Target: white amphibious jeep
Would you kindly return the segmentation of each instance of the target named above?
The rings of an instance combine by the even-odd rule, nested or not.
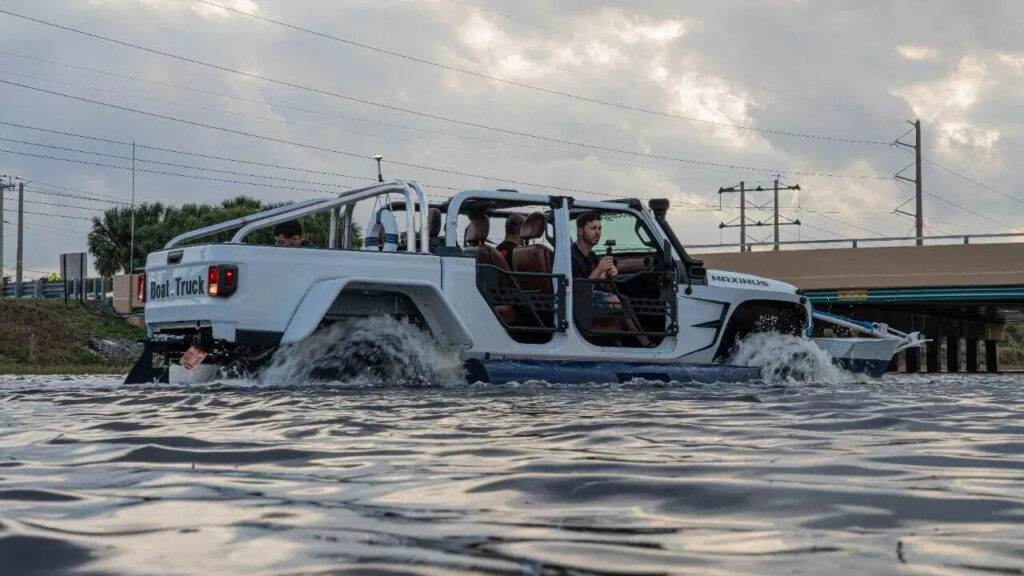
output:
[[[429,205],[421,188],[414,182],[392,181],[342,192],[338,197],[305,201],[183,234],[148,256],[138,295],[144,299],[148,338],[145,354],[129,375],[127,382],[166,381],[170,367],[180,363],[194,369],[196,362],[256,372],[278,347],[301,342],[332,323],[358,316],[404,317],[442,345],[458,350],[469,379],[496,382],[537,378],[553,381],[605,381],[638,377],[668,380],[730,380],[756,378],[756,370],[724,365],[736,343],[749,333],[767,331],[801,335],[812,318],[807,301],[789,284],[731,272],[705,271],[701,262],[689,257],[665,219],[669,201],[628,199],[598,202],[509,191],[466,190],[436,206]],[[606,244],[594,248],[598,256],[613,255],[619,272],[612,281],[572,278],[572,245],[576,239],[576,217],[591,211],[600,212]],[[254,231],[318,213],[329,213],[331,226],[328,246],[279,247],[245,242]],[[522,245],[511,253],[510,262],[491,245],[504,236],[506,219],[514,213],[523,216]],[[362,247],[352,240],[350,223],[358,216],[369,220]],[[237,229],[228,243],[198,243],[201,239]]]

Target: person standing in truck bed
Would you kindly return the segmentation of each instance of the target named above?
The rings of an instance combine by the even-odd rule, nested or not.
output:
[[[277,224],[272,231],[275,238],[275,243],[278,246],[293,247],[305,247],[311,245],[303,239],[303,231],[301,223],[297,220],[290,220]]]

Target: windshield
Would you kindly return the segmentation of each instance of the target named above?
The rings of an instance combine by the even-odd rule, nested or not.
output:
[[[604,212],[601,216],[602,230],[599,246],[604,247],[609,240],[615,243],[612,249],[612,253],[652,253],[657,251],[649,233],[642,222],[630,212]],[[577,228],[573,224],[570,231],[573,243],[577,237]]]

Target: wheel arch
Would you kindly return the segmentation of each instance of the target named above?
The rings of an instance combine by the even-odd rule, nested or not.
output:
[[[715,356],[716,361],[720,361],[728,357],[737,343],[750,333],[773,331],[796,336],[801,336],[808,326],[808,316],[806,306],[798,302],[768,299],[752,299],[741,302],[729,311]]]
[[[445,345],[466,349],[473,345],[469,331],[449,301],[436,285],[424,282],[383,283],[379,279],[359,278],[340,278],[320,281],[312,285],[303,297],[291,318],[281,340],[282,344],[294,343],[305,339],[313,333],[329,313],[345,296],[346,291],[353,294],[369,292],[398,295],[408,298],[435,337]]]

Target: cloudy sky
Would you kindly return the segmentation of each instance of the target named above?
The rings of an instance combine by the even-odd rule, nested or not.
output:
[[[59,253],[83,250],[90,217],[131,195],[130,142],[137,142],[137,201],[210,202],[245,194],[268,200],[302,199],[374,177],[373,154],[385,155],[385,176],[419,180],[437,197],[468,187],[508,187],[542,193],[570,187],[578,197],[631,196],[672,198],[671,220],[686,244],[736,242],[739,231],[717,226],[736,217],[738,196],[719,196],[719,187],[771,185],[776,174],[802,191],[783,193],[783,214],[805,224],[784,229],[783,240],[905,235],[913,232],[913,218],[892,213],[898,207],[912,213],[914,188],[892,176],[913,161],[912,153],[889,144],[921,119],[923,131],[926,234],[1014,231],[1024,210],[1024,58],[1024,2],[742,0],[717,2],[668,0],[606,1],[335,0],[216,0],[236,13],[194,0],[5,0],[1,5],[0,40],[0,172],[27,180],[25,267],[35,272],[56,269]],[[5,226],[5,266],[14,265],[14,225]],[[12,192],[7,191],[4,219],[14,223]],[[753,193],[749,200],[765,205],[772,194]],[[753,240],[767,237],[771,229],[753,229]],[[752,211],[752,219],[769,219],[771,213]]]

